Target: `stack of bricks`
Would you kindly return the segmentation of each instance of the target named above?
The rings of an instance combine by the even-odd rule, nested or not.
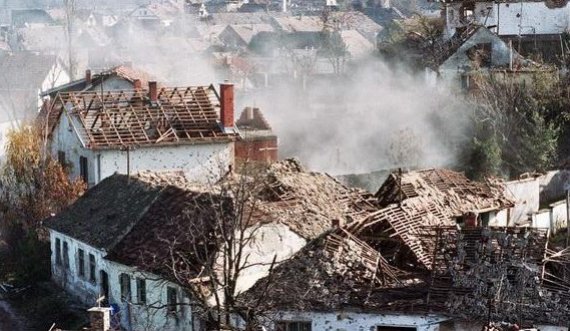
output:
[[[95,307],[88,310],[89,314],[90,322],[90,327],[86,330],[91,331],[110,331],[110,322],[111,308],[101,307]]]

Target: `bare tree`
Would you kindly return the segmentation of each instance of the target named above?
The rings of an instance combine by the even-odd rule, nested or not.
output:
[[[276,255],[266,254],[255,254],[256,241],[260,239],[259,229],[265,224],[259,221],[260,210],[258,206],[259,196],[271,197],[271,188],[266,184],[265,177],[253,170],[246,174],[236,175],[231,172],[220,182],[200,188],[189,188],[183,192],[172,192],[173,196],[180,194],[180,210],[173,211],[169,205],[164,205],[162,217],[167,220],[163,227],[171,230],[159,235],[160,256],[142,254],[141,258],[146,269],[160,273],[181,286],[191,303],[180,303],[192,306],[193,314],[197,315],[207,330],[237,330],[236,319],[242,322],[247,330],[255,330],[259,324],[263,314],[260,308],[264,298],[260,296],[246,302],[237,299],[243,289],[241,279],[253,268],[260,268],[270,273],[276,263]],[[153,308],[165,308],[164,304]]]

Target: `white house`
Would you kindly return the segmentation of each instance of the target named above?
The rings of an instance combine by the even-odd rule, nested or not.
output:
[[[439,2],[446,3],[445,7],[447,34],[451,37],[456,29],[474,23],[492,28],[494,32],[501,36],[542,35],[558,35],[564,32],[569,28],[570,8],[565,1],[503,1],[499,2],[478,0],[472,1],[443,0]]]
[[[159,88],[156,82],[150,82],[148,90],[144,90],[135,85],[135,89],[102,91],[59,92],[42,114],[42,120],[46,126],[51,152],[69,169],[70,177],[81,177],[90,187],[116,172],[126,174],[149,170],[165,170],[180,169],[196,180],[204,182],[214,181],[230,169],[234,155],[233,144],[238,132],[234,128],[233,84],[221,84],[219,95],[213,86],[206,86],[175,88]]]
[[[0,78],[0,155],[4,155],[4,147],[6,140],[6,135],[10,130],[15,129],[22,123],[33,120],[37,115],[42,103],[41,93],[54,87],[68,82],[70,78],[62,63],[56,56],[48,55],[40,55],[30,52],[17,52],[13,53],[4,53],[0,55],[0,70],[2,74]]]
[[[117,174],[107,178],[87,192],[66,210],[45,222],[50,232],[52,277],[55,282],[88,306],[94,306],[99,296],[106,296],[106,303],[119,309],[116,319],[125,329],[140,330],[199,330],[200,317],[193,313],[192,302],[168,267],[171,249],[184,251],[196,244],[191,237],[201,231],[208,231],[208,227],[215,223],[216,209],[212,205],[212,201],[223,201],[216,186],[191,184],[181,171],[161,173],[144,173],[128,176]],[[248,257],[249,265],[240,276],[237,286],[239,292],[246,291],[261,278],[267,276],[272,260],[281,263],[303,248],[307,243],[332,227],[334,219],[342,226],[365,209],[355,206],[361,198],[359,194],[345,187],[327,175],[305,172],[295,161],[284,161],[272,165],[263,176],[271,189],[259,195],[252,205],[252,227],[255,231],[253,240],[249,242],[243,255]],[[199,260],[186,271],[198,274]],[[189,220],[196,226],[189,227]],[[179,215],[190,215],[186,219]]]

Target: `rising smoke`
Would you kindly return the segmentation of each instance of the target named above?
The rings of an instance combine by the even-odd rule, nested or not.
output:
[[[358,66],[349,68],[347,77],[340,79],[333,77],[307,80],[305,89],[299,80],[270,82],[270,87],[259,91],[245,90],[237,91],[237,113],[246,106],[260,107],[278,135],[280,143],[280,157],[298,157],[309,169],[337,174],[360,173],[396,167],[421,168],[453,165],[456,161],[468,118],[467,109],[456,95],[427,85],[422,77],[385,63],[375,57]],[[128,61],[152,74],[169,85],[190,85],[219,83],[228,77],[214,69],[212,56],[197,42],[188,42],[187,36],[197,35],[198,21],[189,21],[158,34],[131,24],[115,32],[114,40],[119,41],[108,49],[115,54],[116,61]]]

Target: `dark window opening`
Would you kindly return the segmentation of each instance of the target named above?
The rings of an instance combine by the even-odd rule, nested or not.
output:
[[[175,288],[171,287],[167,287],[167,297],[168,311],[171,313],[176,313],[177,309],[177,292]]]
[[[131,301],[131,297],[130,292],[131,294],[130,283],[130,278],[128,274],[122,273],[119,277],[120,286],[121,294],[121,300],[126,301]]]
[[[89,254],[89,260],[90,270],[89,268],[90,275],[89,280],[94,283],[96,282],[96,265],[95,258],[93,254]]]
[[[66,164],[66,155],[64,151],[58,151],[58,161],[61,166],[65,168]]]
[[[65,268],[68,269],[69,269],[69,251],[68,244],[69,243],[65,242],[63,244],[63,263]]]
[[[276,331],[311,331],[312,329],[312,322],[304,321],[278,321],[280,322],[276,322]]]
[[[110,290],[108,275],[104,270],[100,270],[100,294],[105,298],[102,303],[103,305],[107,305],[108,304],[110,300],[109,296]]]
[[[82,179],[85,183],[88,183],[88,159],[85,157],[81,156],[80,159],[80,175]]]
[[[59,238],[57,238],[55,244],[56,259],[55,257],[56,263],[57,265],[61,265],[62,261],[61,256],[61,242]]]
[[[139,278],[137,278],[137,301],[142,304],[146,303],[146,283],[145,279]]]
[[[85,267],[84,252],[82,249],[78,249],[78,274],[80,277],[84,277],[85,275]]]

